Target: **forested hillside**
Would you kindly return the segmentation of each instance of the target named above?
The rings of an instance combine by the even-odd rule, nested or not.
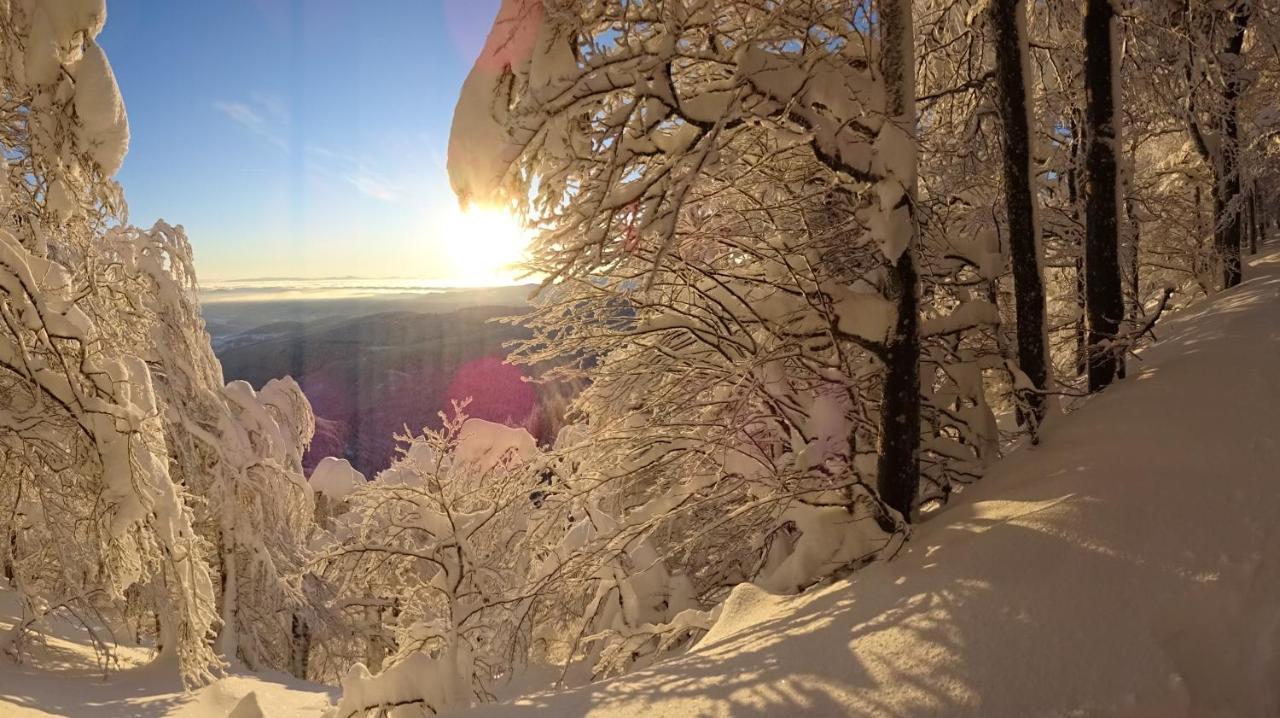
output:
[[[404,312],[375,314],[351,319],[266,326],[249,331],[263,338],[236,336],[234,344],[217,352],[226,377],[260,385],[274,376],[290,375],[300,383],[317,416],[317,432],[303,460],[308,472],[325,456],[344,456],[366,476],[385,469],[395,457],[395,435],[408,426],[412,430],[439,426],[439,412],[450,410],[451,401],[472,398],[467,411],[474,417],[524,427],[545,441],[553,421],[559,420],[554,405],[542,401],[549,389],[522,380],[528,371],[505,364],[504,343],[529,336],[522,328],[488,320],[518,315],[526,309],[512,307],[472,308],[434,314]]]

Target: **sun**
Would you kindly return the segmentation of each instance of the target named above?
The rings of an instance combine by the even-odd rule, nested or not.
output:
[[[441,223],[443,231],[439,238],[448,266],[449,279],[462,286],[497,286],[514,284],[523,273],[517,265],[523,261],[533,233],[509,213],[499,208],[474,206],[464,210],[454,206],[446,214]]]

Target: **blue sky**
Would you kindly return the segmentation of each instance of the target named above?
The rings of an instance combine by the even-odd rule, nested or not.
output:
[[[391,276],[447,279],[450,273],[444,241],[439,220],[454,203],[444,170],[449,126],[458,92],[496,12],[498,0],[108,0],[108,22],[99,40],[112,62],[126,105],[132,131],[131,148],[118,178],[125,188],[132,223],[148,227],[157,217],[186,227],[195,248],[197,267],[204,281],[257,277]]]

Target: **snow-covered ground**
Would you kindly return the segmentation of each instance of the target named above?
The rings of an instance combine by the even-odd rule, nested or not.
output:
[[[1248,282],[1161,323],[1161,342],[1130,363],[1130,378],[1047,427],[1041,447],[1012,454],[936,519],[919,527],[907,548],[893,561],[871,566],[851,578],[797,597],[776,597],[744,585],[733,594],[715,628],[690,653],[612,681],[474,709],[473,718],[660,716],[748,717],[779,716],[1122,716],[1127,717],[1280,716],[1280,308],[1280,251],[1253,261]],[[317,686],[236,674],[191,695],[179,692],[172,670],[127,667],[104,683],[92,669],[88,649],[71,634],[34,650],[35,667],[0,663],[0,716],[225,715],[251,690],[267,716],[317,715],[332,697]],[[122,649],[126,667],[146,661],[146,649]]]
[[[96,663],[86,632],[61,619],[52,624],[48,640],[32,645],[21,666],[0,655],[0,715],[4,718],[42,718],[48,716],[70,716],[89,718],[183,716],[189,718],[222,718],[231,714],[248,693],[255,693],[263,716],[321,716],[335,697],[325,686],[302,682],[285,675],[250,675],[234,670],[216,683],[193,692],[183,692],[175,666],[151,663],[152,649],[125,645],[118,648],[118,663],[106,675]],[[6,635],[18,613],[13,593],[0,591],[0,636]],[[242,713],[235,718],[259,718],[251,713]]]

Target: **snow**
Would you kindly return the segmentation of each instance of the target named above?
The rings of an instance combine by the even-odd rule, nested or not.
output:
[[[443,706],[454,705],[466,699],[464,690],[458,685],[459,681],[448,663],[433,659],[422,653],[413,653],[387,670],[372,677],[362,664],[354,665],[343,680],[342,698],[330,715],[334,718],[345,718],[359,711],[374,707],[390,708],[392,718],[410,718],[415,716],[436,714]]]
[[[510,86],[504,81],[513,69],[529,63],[537,45],[542,16],[541,4],[527,0],[503,0],[484,48],[464,83],[455,109],[448,150],[447,167],[453,189],[464,207],[472,203],[483,204],[492,200],[503,178],[521,149],[508,136],[502,122],[509,112]]]
[[[499,464],[515,462],[526,462],[535,458],[538,452],[535,439],[523,428],[509,426],[476,418],[468,418],[463,424],[459,433],[453,459],[462,464],[474,464],[480,471],[488,471]]]
[[[984,300],[971,300],[961,303],[948,314],[927,319],[921,323],[921,334],[926,337],[959,332],[982,325],[997,326],[1000,321],[998,308],[993,304]]]
[[[242,698],[228,716],[228,718],[265,718],[268,717],[262,707],[256,691],[251,691]]]
[[[795,597],[772,596],[755,587],[738,587],[721,610],[719,622],[690,653],[623,677],[554,694],[540,694],[472,710],[473,718],[503,718],[534,713],[561,716],[947,715],[952,716],[1273,716],[1280,712],[1280,655],[1273,650],[1280,636],[1280,497],[1276,484],[1280,445],[1271,429],[1280,422],[1280,252],[1254,262],[1257,277],[1165,322],[1161,343],[1145,352],[1127,379],[1046,429],[1040,447],[1013,453],[935,519],[920,526],[896,560],[874,564],[851,578]]]
[[[24,64],[27,82],[33,85],[46,85],[57,81],[60,66],[77,60],[78,45],[75,41],[76,33],[83,32],[90,38],[96,37],[103,27],[106,17],[105,0],[60,0],[56,2],[36,2],[33,7]]]
[[[343,499],[357,488],[366,482],[366,478],[350,464],[348,460],[334,457],[326,457],[319,462],[310,477],[310,483],[314,490],[332,499]]]
[[[840,331],[876,343],[883,343],[894,327],[897,316],[897,308],[895,304],[885,299],[879,294],[868,292],[851,293],[834,304],[836,313],[839,320],[838,326]]]
[[[254,675],[232,671],[212,684],[191,692],[184,692],[175,666],[165,659],[152,663],[155,651],[150,647],[122,644],[116,653],[120,664],[104,678],[83,630],[59,619],[51,622],[48,640],[30,644],[30,653],[23,664],[15,664],[6,656],[0,656],[0,714],[8,718],[45,718],[49,716],[154,718],[162,715],[189,718],[251,718],[256,715],[303,717],[322,715],[336,698],[336,689],[279,675],[263,673]],[[10,629],[18,613],[15,594],[5,589],[0,579],[0,634]],[[127,631],[116,631],[122,641]],[[261,712],[251,712],[254,702]],[[246,703],[246,696],[256,696]]]
[[[60,0],[56,2],[38,2],[31,7],[22,66],[24,80],[36,90],[36,104],[46,105],[52,96],[62,97],[64,72],[74,80],[73,104],[78,122],[74,126],[79,145],[108,177],[114,175],[121,165],[128,148],[129,129],[122,98],[106,54],[93,40],[102,30],[106,17],[105,0]],[[62,182],[54,182],[53,210],[63,217],[68,213],[73,201]],[[51,166],[58,166],[58,143],[53,140],[47,148]]]
[[[76,87],[75,106],[80,122],[78,129],[80,144],[89,152],[104,174],[111,176],[120,168],[129,145],[129,129],[122,98],[105,52],[96,44],[90,44],[75,69]]]

